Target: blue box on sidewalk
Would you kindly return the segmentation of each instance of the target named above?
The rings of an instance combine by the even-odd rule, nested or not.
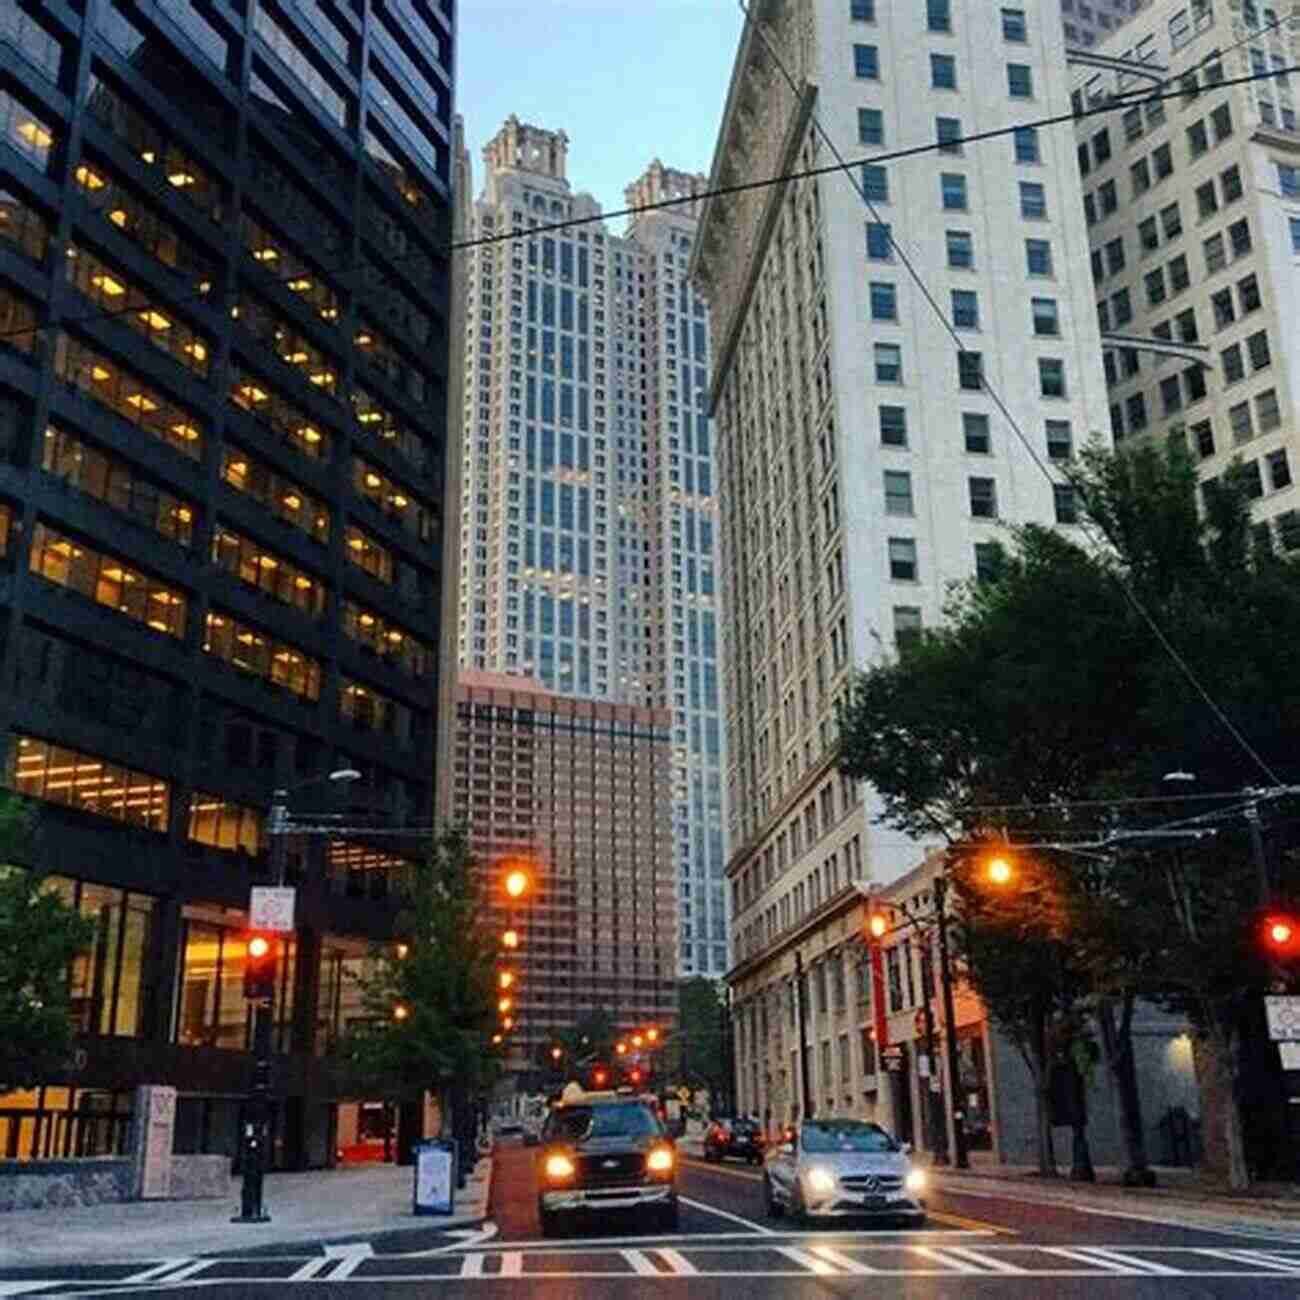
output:
[[[457,1164],[457,1143],[453,1140],[434,1139],[415,1144],[413,1213],[417,1215],[451,1215],[454,1211],[454,1200]]]

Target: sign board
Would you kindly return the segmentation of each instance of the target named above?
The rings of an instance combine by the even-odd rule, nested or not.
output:
[[[1284,1041],[1279,1043],[1279,1048],[1281,1059],[1281,1064],[1284,1071],[1300,1070],[1300,1042]]]
[[[170,1199],[173,1143],[176,1107],[176,1088],[168,1086],[150,1085],[138,1087],[135,1092],[133,1122],[133,1149],[136,1199]]]
[[[452,1214],[454,1205],[454,1172],[456,1161],[456,1145],[455,1141],[436,1140],[419,1143],[415,1149],[414,1215]]]
[[[1265,1006],[1270,1039],[1274,1041],[1300,1041],[1300,996],[1265,996]]]
[[[250,893],[250,929],[291,933],[294,929],[295,891],[294,887],[252,887]]]

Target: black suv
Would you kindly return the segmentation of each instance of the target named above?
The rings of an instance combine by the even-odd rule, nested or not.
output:
[[[612,1094],[587,1094],[554,1105],[543,1129],[537,1163],[539,1217],[543,1236],[557,1236],[562,1226],[583,1214],[628,1210],[635,1212],[639,1223],[663,1232],[677,1232],[679,1215],[676,1185],[676,1150],[659,1117],[654,1099]]]
[[[762,1163],[766,1145],[765,1136],[758,1121],[744,1118],[715,1120],[706,1132],[703,1145],[703,1154],[706,1161],[721,1161],[727,1157],[744,1159],[753,1164]]]

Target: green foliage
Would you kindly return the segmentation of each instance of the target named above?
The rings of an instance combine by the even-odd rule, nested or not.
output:
[[[70,1013],[68,977],[72,961],[93,942],[94,924],[70,908],[47,886],[45,874],[11,866],[0,866],[0,1093],[27,1088],[60,1076],[72,1049],[73,1029]],[[0,801],[0,862],[20,849],[32,834],[32,821],[24,803],[13,796]]]
[[[707,1088],[715,1098],[726,1095],[727,1058],[723,1035],[723,1000],[726,992],[721,984],[701,975],[681,980],[678,985],[678,1025],[674,1037],[669,1040],[665,1056],[666,1077],[660,1082],[685,1083],[690,1086]]]
[[[491,1085],[499,1069],[499,1055],[489,1043],[497,1022],[496,972],[499,936],[486,925],[464,832],[453,830],[441,834],[426,860],[412,869],[404,885],[406,904],[396,930],[407,955],[400,957],[397,942],[374,946],[360,983],[364,1022],[350,1028],[335,1051],[352,1095],[414,1101],[426,1090],[442,1092],[453,1080],[472,1091]],[[401,1020],[393,1014],[400,1005],[407,1012]]]

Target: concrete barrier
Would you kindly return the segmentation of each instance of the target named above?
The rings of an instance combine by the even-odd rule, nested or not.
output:
[[[131,1201],[134,1184],[133,1161],[128,1157],[92,1157],[87,1158],[17,1161],[0,1161],[0,1213],[20,1210],[65,1208]],[[230,1195],[230,1158],[220,1155],[171,1156],[170,1200],[216,1199]]]

